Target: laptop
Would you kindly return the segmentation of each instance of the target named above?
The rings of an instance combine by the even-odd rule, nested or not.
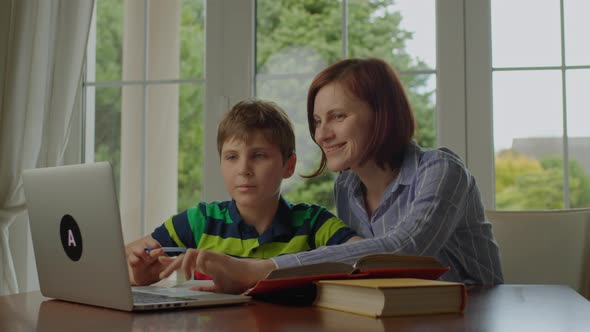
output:
[[[107,162],[94,163],[24,170],[23,174],[24,190],[28,208],[32,239],[41,292],[44,296],[67,301],[127,311],[148,310],[167,308],[210,306],[246,303],[251,297],[239,295],[193,291],[185,289],[146,287],[134,287],[130,285],[115,184],[111,165]]]

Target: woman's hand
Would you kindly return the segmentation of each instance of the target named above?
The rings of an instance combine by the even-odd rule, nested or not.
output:
[[[187,279],[192,279],[195,270],[212,278],[214,282],[214,286],[199,286],[192,288],[196,290],[237,294],[241,293],[252,287],[259,281],[265,278],[272,270],[276,269],[274,262],[267,259],[239,259],[223,254],[205,250],[188,249],[186,253],[175,258],[165,257],[159,257],[163,264],[169,264],[165,270],[160,274],[160,278],[166,278],[174,271],[179,269],[183,270]]]

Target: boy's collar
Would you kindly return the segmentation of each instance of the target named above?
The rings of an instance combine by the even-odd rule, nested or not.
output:
[[[269,243],[279,241],[289,241],[293,235],[293,232],[290,221],[290,214],[292,206],[290,203],[281,196],[279,199],[277,211],[270,226],[269,226],[259,238],[259,244]]]
[[[293,230],[291,226],[290,217],[292,206],[290,202],[285,199],[281,195],[279,198],[277,210],[271,224],[263,233],[259,235],[259,244],[262,245],[262,244],[272,242],[283,239],[290,239],[292,236]],[[233,220],[240,224],[240,228],[244,231],[257,233],[256,229],[254,226],[246,224],[239,213],[236,202],[233,198],[228,208],[232,220]]]

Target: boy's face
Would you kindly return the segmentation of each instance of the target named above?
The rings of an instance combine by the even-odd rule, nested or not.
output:
[[[294,171],[296,158],[294,154],[285,164],[278,145],[268,141],[261,132],[257,132],[246,142],[231,138],[223,143],[221,154],[221,170],[227,190],[240,207],[251,207],[266,206],[277,201],[279,196],[282,179],[290,177]]]

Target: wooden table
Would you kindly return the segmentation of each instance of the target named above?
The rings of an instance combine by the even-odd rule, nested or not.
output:
[[[34,292],[0,297],[0,331],[157,331],[271,331],[412,331],[590,331],[590,303],[567,286],[541,285],[502,285],[494,287],[469,287],[468,292],[467,306],[463,315],[456,314],[413,316],[376,319],[322,308],[282,305],[254,301],[246,305],[138,313],[130,313],[47,299],[38,292]]]

